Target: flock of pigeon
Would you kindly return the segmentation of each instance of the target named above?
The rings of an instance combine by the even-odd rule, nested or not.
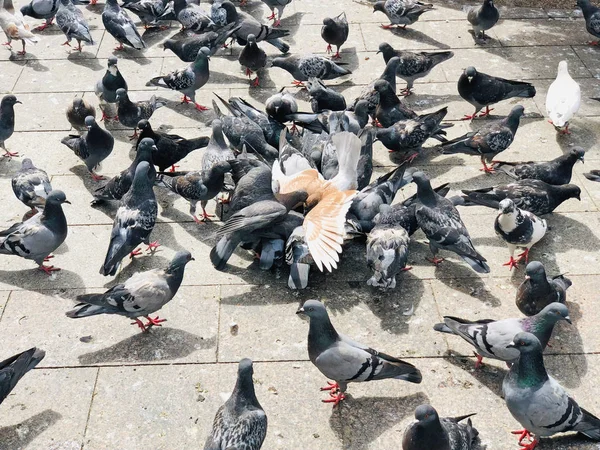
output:
[[[288,0],[262,0],[272,12],[273,26],[264,25],[229,1],[214,0],[209,10],[187,0],[106,0],[101,22],[118,43],[142,51],[146,46],[127,10],[135,13],[144,27],[158,27],[177,20],[186,33],[162,44],[190,66],[149,80],[147,84],[177,91],[200,111],[208,109],[196,102],[195,93],[210,79],[210,59],[230,40],[244,46],[238,57],[248,76],[267,68],[280,68],[292,74],[295,84],[308,89],[312,112],[300,112],[295,97],[285,89],[268,98],[264,112],[238,96],[213,102],[212,135],[188,139],[154,130],[148,120],[166,102],[155,96],[141,102],[129,99],[127,76],[119,71],[117,57],[109,57],[105,74],[95,85],[104,121],[117,121],[134,132],[136,155],[131,165],[109,180],[99,183],[91,205],[119,201],[100,274],[114,277],[125,258],[139,256],[142,243],[152,252],[160,245],[150,239],[159,212],[154,189],[167,189],[189,201],[191,217],[199,224],[211,219],[205,208],[212,198],[220,203],[223,223],[209,257],[216,270],[227,270],[228,260],[238,247],[255,252],[260,269],[277,273],[289,264],[289,288],[306,289],[311,268],[335,271],[345,245],[365,245],[367,266],[374,272],[367,284],[380,289],[395,289],[396,279],[407,267],[410,238],[419,228],[428,239],[434,265],[440,265],[439,250],[456,253],[477,273],[491,272],[485,258],[476,250],[457,208],[478,204],[498,210],[493,229],[509,250],[508,269],[526,261],[526,277],[516,293],[516,303],[524,318],[473,321],[448,316],[433,329],[461,337],[475,348],[478,368],[483,357],[504,361],[511,368],[503,384],[504,399],[511,414],[524,428],[518,439],[523,449],[533,450],[541,437],[572,430],[600,441],[600,419],[584,409],[546,372],[542,354],[558,321],[570,321],[565,294],[572,282],[561,274],[549,279],[541,262],[529,260],[529,251],[549,230],[543,217],[568,199],[580,199],[580,188],[570,183],[574,164],[584,160],[585,149],[578,147],[548,162],[503,162],[494,159],[512,144],[525,109],[519,104],[502,120],[482,121],[475,131],[447,140],[446,107],[425,114],[412,111],[396,94],[398,77],[407,83],[401,94],[411,96],[415,80],[427,76],[434,67],[453,57],[452,51],[410,53],[383,42],[379,48],[387,67],[352,102],[323,82],[352,74],[339,60],[350,29],[345,14],[323,19],[322,36],[332,57],[293,53],[285,42],[288,31],[278,27]],[[344,398],[348,383],[393,378],[420,384],[422,373],[413,365],[360,344],[335,331],[323,303],[309,299],[297,312],[309,317],[308,352],[310,360],[329,380],[327,400],[336,407]],[[15,194],[30,210],[23,221],[0,233],[0,253],[32,260],[48,275],[61,269],[45,264],[67,237],[68,229],[62,205],[69,202],[64,192],[52,188],[48,174],[25,158],[11,182]],[[103,293],[83,294],[67,317],[76,319],[106,313],[126,316],[145,333],[166,320],[152,316],[176,295],[192,254],[180,250],[167,267],[137,273]],[[260,449],[267,432],[267,417],[254,393],[252,360],[244,359],[239,364],[237,383],[230,399],[219,410],[204,449]],[[95,44],[79,6],[84,0],[33,0],[16,11],[11,0],[0,0],[0,24],[10,43],[36,44],[41,38],[30,29],[23,16],[46,20],[39,31],[56,22],[69,42]],[[409,166],[430,137],[439,141],[441,154],[463,153],[479,157],[487,174],[500,170],[515,179],[512,183],[465,191],[461,195],[446,199],[449,185],[432,187],[427,174]],[[479,448],[480,439],[470,417],[440,418],[432,405],[420,405],[415,412],[416,421],[407,428],[401,445],[404,450],[451,450]],[[80,97],[67,107],[66,116],[77,133],[61,141],[82,160],[95,182],[105,179],[94,171],[113,151],[114,137],[96,121],[96,108]],[[491,105],[512,98],[535,97],[535,86],[490,75],[471,67],[466,68],[456,84],[460,96],[475,108],[466,119],[489,116]],[[546,99],[547,114],[558,133],[570,133],[569,124],[580,106],[580,85],[570,77],[566,61],[561,62]],[[22,376],[41,361],[45,353],[35,347],[0,363],[0,404]],[[411,25],[434,6],[413,0],[376,1],[372,10],[386,14],[390,22],[382,28]],[[484,0],[481,6],[470,9],[467,16],[477,42],[500,18],[492,0]],[[6,148],[14,131],[16,95],[6,95],[0,103],[0,144],[9,158],[19,154]],[[373,181],[373,143],[379,140],[399,163],[397,168]],[[600,10],[587,0],[577,0],[591,34],[600,38]],[[204,148],[201,169],[187,172],[176,171],[176,164],[192,151]],[[409,183],[416,183],[417,194],[395,204],[396,193]],[[259,42],[272,44],[283,55],[269,59]],[[600,170],[585,175],[588,179],[600,182]],[[258,74],[250,85],[260,86]],[[199,201],[203,214],[195,213]]]

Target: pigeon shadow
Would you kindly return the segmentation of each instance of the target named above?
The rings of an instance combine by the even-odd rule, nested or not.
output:
[[[396,36],[425,44],[434,46],[439,49],[450,49],[451,47],[447,44],[436,40],[424,33],[420,31],[413,28],[405,28],[395,27],[397,28],[391,29],[391,33]]]
[[[290,47],[297,44],[294,37],[298,32],[300,28],[301,20],[305,13],[301,12],[296,12],[289,16],[285,16],[281,21],[281,28],[289,31],[289,34],[281,39],[290,45]]]
[[[94,53],[84,51],[82,52],[70,52],[67,57],[67,60],[72,63],[80,66],[88,68],[93,71],[102,71],[105,67],[100,64]]]
[[[306,300],[318,298],[324,294],[323,286],[310,286],[303,290],[296,290],[292,291],[285,285],[279,283],[277,284],[271,284],[267,287],[263,285],[252,285],[243,289],[243,293],[235,293],[221,298],[221,305],[239,305],[243,302],[243,306],[254,306],[295,304],[299,307],[303,305]],[[297,316],[300,320],[307,321],[308,319],[302,316]],[[291,320],[293,313],[291,310],[288,319]]]
[[[13,425],[0,428],[0,446],[4,449],[10,449],[27,448],[30,443],[38,436],[51,427],[63,417],[60,414],[50,409],[47,409],[39,413],[18,424]]]
[[[143,65],[148,65],[152,63],[152,60],[148,58],[143,54],[143,50],[139,50],[126,46],[121,50],[117,50],[113,49],[111,53],[112,55],[135,62],[136,64]]]
[[[140,332],[109,347],[98,351],[81,355],[77,358],[82,365],[89,365],[116,362],[122,363],[153,362],[183,358],[200,349],[207,349],[216,347],[216,337],[206,338],[175,328],[164,327],[160,328],[153,328],[148,332]]]
[[[36,72],[48,72],[50,69],[46,66],[42,64],[38,58],[34,55],[29,53],[23,56],[16,55],[15,53],[11,53],[9,60],[12,62],[16,62],[20,63],[22,61],[26,62],[29,68],[33,69]]]
[[[582,379],[588,371],[588,364],[583,345],[583,341],[579,332],[578,323],[582,317],[581,310],[578,304],[566,301],[569,311],[569,315],[572,321],[572,325],[565,322],[560,322],[556,324],[549,344],[545,351],[546,354],[556,355],[568,353],[576,355],[578,360],[577,369],[579,377],[574,380],[565,380],[565,386],[571,388],[577,388],[580,384],[580,378]]]
[[[145,42],[147,47],[150,47],[158,44],[169,38],[169,34],[173,31],[171,29],[163,30],[157,27],[152,27],[154,28],[149,28],[145,30],[142,36],[143,41]]]
[[[487,35],[484,39],[477,37],[472,29],[468,30],[468,31],[471,35],[475,44],[483,48],[490,47],[499,48],[501,45],[500,41],[491,36]]]
[[[211,123],[216,117],[215,113],[210,105],[207,105],[211,108],[209,111],[205,111],[201,112],[187,104],[188,105],[182,104],[180,100],[174,101],[166,98],[162,98],[165,104],[164,107],[169,109],[176,113],[181,115],[198,121],[205,124],[205,125]]]
[[[508,369],[498,367],[491,364],[487,364],[485,359],[479,369],[474,369],[476,360],[474,356],[468,357],[457,353],[452,350],[449,350],[444,353],[444,360],[470,374],[480,383],[487,387],[494,394],[502,398],[502,383],[508,371]]]
[[[412,416],[417,406],[431,402],[425,393],[420,392],[403,397],[366,397],[356,398],[346,393],[346,400],[333,410],[329,420],[330,427],[342,443],[345,450],[364,450],[370,448],[370,443],[374,441],[387,430],[399,425],[407,416]],[[378,420],[368,420],[376,416]]]
[[[555,139],[563,153],[569,153],[573,146],[580,146],[587,150],[591,148],[597,143],[597,134],[592,130],[597,129],[596,124],[587,118],[583,117],[577,120],[573,127],[569,127],[573,134],[564,134],[559,132],[555,132]],[[552,127],[549,123],[548,125],[552,130]]]
[[[31,261],[32,268],[19,270],[6,271],[0,270],[0,283],[7,284],[27,290],[70,288],[74,286],[84,286],[84,281],[77,273],[62,269],[51,276],[49,276],[35,267],[35,263]],[[67,246],[63,243],[59,251],[53,252],[56,254],[63,254],[66,250]],[[59,268],[61,264],[61,258],[56,258],[50,261]]]

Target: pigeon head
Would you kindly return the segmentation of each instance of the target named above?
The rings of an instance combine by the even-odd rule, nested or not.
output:
[[[513,213],[517,210],[516,206],[512,200],[507,198],[508,199],[503,199],[499,204],[499,211],[503,214],[509,214]]]
[[[530,333],[526,332],[522,332],[515,335],[511,344],[508,345],[507,348],[514,348],[518,350],[521,354],[535,352],[542,353],[542,347],[540,342],[538,338],[534,335]]]
[[[524,113],[524,107],[521,105],[517,105],[512,108],[510,113],[509,116],[514,117],[516,117],[518,120]]]
[[[253,375],[253,362],[250,358],[245,358],[241,360],[240,361],[238,365],[238,377],[252,377]]]
[[[373,6],[373,13],[378,11],[386,13],[385,12],[385,1],[377,1]]]
[[[140,130],[144,130],[146,129],[151,130],[151,128],[150,124],[147,119],[143,119],[139,121],[137,126]]]
[[[311,319],[324,320],[328,320],[328,314],[324,305],[320,301],[316,300],[308,300],[297,310],[296,314],[301,314],[306,316]]]
[[[199,54],[202,54],[205,58],[210,59],[210,49],[206,47],[202,47],[199,52]]]
[[[472,66],[471,66],[466,69],[465,69],[464,73],[468,78],[470,82],[477,74],[477,73],[476,69]]]
[[[142,187],[146,187],[148,183],[149,177],[148,175],[150,171],[150,164],[146,161],[142,161],[137,164],[131,189],[134,189]]]
[[[167,272],[171,272],[177,269],[180,269],[185,267],[187,263],[194,260],[190,252],[186,251],[178,251],[175,255],[169,265]]]
[[[384,57],[384,59],[391,59],[395,54],[395,52],[393,48],[390,44],[384,42],[379,45],[377,54],[378,53],[382,53]]]
[[[116,97],[118,101],[124,101],[128,99],[128,95],[126,90],[123,88],[119,88],[116,92]]]
[[[174,39],[168,39],[163,42],[163,50],[171,49],[175,47],[174,46],[176,42]]]
[[[582,147],[577,146],[572,149],[571,148],[570,154],[575,157],[583,163],[584,163],[584,159],[585,151]]]
[[[323,25],[326,26],[332,27],[335,26],[335,22],[332,18],[328,17],[327,17],[323,19]]]
[[[390,84],[387,80],[379,79],[374,83],[374,88],[377,92],[381,94],[385,92],[389,92],[391,90],[391,86]]]
[[[225,10],[226,13],[227,23],[231,23],[237,21],[238,17],[238,13],[236,8],[234,4],[229,1],[224,1],[221,5],[220,7]]]
[[[46,200],[46,205],[57,205],[66,203],[69,204],[71,203],[68,201],[64,192],[59,190],[53,190],[48,196]]]
[[[1,107],[9,106],[13,106],[18,103],[21,104],[21,102],[17,100],[16,96],[10,94],[5,96],[4,96],[1,102]]]
[[[249,34],[246,39],[249,44],[256,44],[256,36],[253,34]]]
[[[73,107],[76,109],[82,108],[84,105],[83,99],[76,97],[73,101]]]
[[[562,191],[562,195],[565,199],[574,198],[579,199],[577,200],[581,201],[581,190],[578,186],[571,184],[567,184],[569,185],[558,186]]]
[[[213,133],[218,132],[222,132],[222,126],[223,124],[221,120],[217,118],[212,121],[211,126]]]
[[[138,152],[142,151],[145,152],[152,152],[152,150],[157,150],[153,139],[151,138],[143,138],[140,143],[138,147]]]
[[[563,60],[559,62],[557,71],[558,75],[562,75],[567,74],[568,76],[568,64],[566,60]]]
[[[437,412],[432,406],[427,404],[419,405],[415,410],[415,419],[420,422],[424,423],[428,423],[435,422],[439,420]]]
[[[31,159],[30,158],[26,158],[22,160],[22,169],[26,170],[27,169],[34,169],[35,167]]]
[[[94,117],[92,116],[87,116],[84,122],[87,129],[89,130],[96,125],[96,122]]]
[[[418,187],[431,187],[429,178],[422,172],[418,171],[413,173],[412,177],[413,181],[417,186]]]
[[[366,100],[359,100],[356,104],[354,108],[354,112],[357,117],[362,119],[365,121],[363,122],[368,122],[369,106],[369,102]]]
[[[558,302],[553,302],[541,310],[539,314],[542,317],[551,321],[555,323],[556,322],[561,320],[565,320],[570,324],[572,323],[570,318],[568,309],[566,305],[562,303]]]
[[[533,261],[528,263],[526,267],[526,280],[540,281],[546,279],[546,273],[543,264],[538,261]]]

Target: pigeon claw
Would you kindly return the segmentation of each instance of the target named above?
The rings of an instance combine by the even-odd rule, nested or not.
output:
[[[131,322],[131,325],[136,325],[143,331],[141,332],[145,332],[147,331],[146,327],[143,323],[142,321],[141,321],[137,318],[135,318],[135,322]]]
[[[194,103],[195,107],[196,110],[201,111],[208,111],[209,109],[209,108],[204,106],[197,103]]]
[[[253,80],[251,82],[251,86],[255,87],[259,87],[260,83],[259,77],[258,76]]]
[[[54,255],[49,255],[45,257],[43,261],[46,262],[47,262],[51,259],[54,258]]]
[[[478,116],[480,117],[484,117],[489,116],[490,112],[494,110],[494,108],[489,108],[489,106],[486,106],[486,108],[485,112],[482,113]]]
[[[330,381],[327,382],[328,386],[326,386],[319,389],[322,391],[326,391],[335,392],[339,391],[339,384],[336,382],[329,382]]]
[[[267,20],[275,20],[275,11],[273,10],[271,15],[267,17]]]
[[[281,26],[281,22],[278,18],[273,24],[272,26],[273,28]]]
[[[338,51],[330,58],[333,59],[340,59],[342,58],[340,52]]]
[[[489,166],[482,160],[483,167],[478,170],[485,172],[486,173],[495,173],[495,171],[494,167]]]
[[[528,256],[529,250],[528,247],[525,251],[518,255],[519,259],[517,260],[520,261],[524,259],[525,259],[526,264],[528,261]]]
[[[522,448],[521,450],[534,450],[539,442],[539,439],[533,437],[529,431],[524,429],[525,430],[512,431],[511,434],[519,435],[518,443]],[[522,443],[527,438],[530,442],[526,443]]]
[[[508,266],[510,271],[513,267],[516,268],[518,267],[518,261],[520,260],[516,260],[511,256],[508,262],[504,263],[503,266]]]
[[[54,272],[59,271],[62,269],[52,266],[46,266],[42,264],[37,268],[40,270],[44,272],[49,275],[50,275]]]
[[[403,272],[412,270],[414,268],[411,266],[407,266],[401,269],[399,269]]]
[[[148,321],[149,322],[145,324],[146,330],[148,330],[153,326],[162,326],[161,323],[167,321],[167,319],[160,319],[158,315],[155,319],[154,317],[154,319],[149,316],[145,316]]]
[[[169,172],[175,172],[176,168],[180,167],[177,165],[172,165],[170,169],[169,168]]]
[[[92,179],[97,182],[98,181],[104,180],[107,178],[101,175],[98,175],[92,172],[91,173]]]
[[[158,241],[154,241],[150,243],[149,243],[147,247],[146,251],[152,254],[154,254],[154,253],[160,245]]]
[[[326,48],[326,53],[329,54],[333,52],[333,50],[331,44],[328,44]]]
[[[475,365],[475,370],[476,370],[480,369],[482,365],[483,357],[480,355],[476,353],[475,352],[476,360],[477,358]]]
[[[339,392],[336,394],[332,392],[330,395],[333,398],[322,400],[323,403],[333,403],[333,404],[334,409],[337,405],[338,406],[341,401],[345,400],[346,397],[344,393]]]
[[[394,24],[390,24],[386,25],[385,24],[381,24],[380,26],[381,28],[386,30],[394,28],[395,26]]]
[[[431,258],[425,258],[432,263],[437,267],[438,265],[444,261],[444,258],[440,258],[435,257]]]
[[[5,149],[5,154],[2,156],[7,157],[15,157],[19,156],[18,152],[11,152]]]
[[[130,253],[130,259],[132,259],[136,256],[140,256],[142,253],[143,252],[139,249],[136,249]]]
[[[600,43],[600,41],[590,41],[589,40],[588,45],[595,46],[599,45]]]
[[[124,46],[121,42],[119,46],[114,48],[114,51],[122,51],[124,50]]]
[[[401,90],[401,94],[406,97],[407,96],[409,96],[413,94],[412,90],[413,89],[408,87]]]
[[[477,117],[477,113],[473,113],[472,115],[465,115],[459,120],[472,120],[476,118]]]
[[[297,87],[305,87],[305,86],[304,82],[296,80],[293,80],[292,84]]]

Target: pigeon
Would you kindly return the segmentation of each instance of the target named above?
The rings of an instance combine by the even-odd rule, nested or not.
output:
[[[294,78],[293,84],[297,86],[304,86],[303,82],[312,77],[322,80],[329,80],[353,73],[347,69],[338,64],[322,56],[308,54],[306,55],[290,55],[273,58],[272,62],[272,66],[282,68],[291,74]]]
[[[108,103],[113,104],[118,103],[116,91],[121,88],[128,90],[128,85],[117,67],[118,59],[114,56],[110,56],[108,59],[108,63],[107,70],[102,78],[96,83],[95,90],[96,96],[99,98],[101,105]],[[101,108],[103,113],[102,120],[107,120],[112,119],[106,113],[105,109]],[[118,116],[113,118],[118,121]]]
[[[478,130],[469,132],[464,135],[443,143],[442,144],[442,150],[444,154],[464,153],[476,155],[480,156],[483,167],[481,170],[487,173],[492,173],[496,170],[492,167],[488,167],[486,163],[491,163],[495,156],[509,147],[513,141],[520,123],[520,119],[523,115],[525,109],[520,105],[516,105],[511,111],[508,116],[501,120],[490,123],[485,125]]]
[[[154,94],[148,101],[140,101],[133,103],[128,96],[127,90],[123,88],[119,88],[116,92],[116,97],[118,104],[118,119],[121,124],[127,127],[134,129],[134,134],[129,138],[132,139],[137,137],[137,126],[140,120],[148,120],[153,114],[156,109],[166,105],[164,101],[157,99]]]
[[[20,10],[15,11],[12,0],[3,0],[0,4],[0,26],[3,30],[7,38],[7,42],[6,44],[10,49],[12,40],[20,40],[22,44],[22,50],[17,53],[25,56],[26,52],[25,48],[27,44],[33,45],[39,42],[40,38],[32,33],[28,24],[24,22],[24,17]]]
[[[424,404],[417,407],[415,411],[415,417],[416,421],[410,424],[405,430],[402,442],[402,450],[471,450],[478,449],[480,444],[479,433],[473,426],[470,418],[475,413],[453,418],[440,418],[436,410],[430,405]],[[461,422],[465,419],[468,419],[466,424]]]
[[[266,436],[267,430],[267,417],[255,394],[253,375],[253,361],[245,357],[239,362],[237,380],[231,396],[218,410],[214,419],[211,433],[205,442],[204,450],[238,449],[243,450],[259,450]]]
[[[477,117],[477,113],[485,106],[487,110],[478,117],[487,116],[493,109],[488,108],[491,105],[514,97],[527,98],[533,98],[536,94],[536,88],[530,83],[508,80],[488,75],[482,72],[478,72],[474,67],[470,66],[463,72],[458,81],[458,91],[461,97],[475,107],[475,112],[471,115],[465,115],[462,120],[471,120]]]
[[[486,39],[485,32],[493,27],[499,21],[499,12],[495,5],[493,0],[483,0],[483,4],[478,7],[473,7],[468,11],[467,18],[473,29],[473,34],[476,39]]]
[[[518,262],[524,259],[528,263],[528,255],[531,247],[544,237],[548,228],[546,221],[529,212],[517,208],[511,199],[507,198],[499,202],[499,213],[495,220],[494,226],[496,233],[508,246],[510,257],[509,261],[503,265],[509,266],[509,271],[514,267],[518,267]],[[524,252],[519,255],[518,260],[514,260],[514,252],[517,247],[525,248]]]
[[[135,273],[123,283],[118,284],[101,294],[89,294],[77,295],[78,304],[71,310],[65,313],[68,318],[80,318],[104,314],[116,314],[135,320],[131,325],[136,325],[144,332],[155,326],[160,326],[167,319],[153,318],[149,316],[164,307],[176,294],[182,282],[186,265],[194,259],[189,251],[178,251],[165,269],[152,269],[147,271]],[[143,316],[149,321],[145,324],[138,318]]]
[[[38,19],[44,19],[45,23],[35,28],[36,31],[43,31],[51,25],[58,10],[60,2],[59,0],[31,0],[30,3],[21,7],[20,11],[23,16],[29,16]]]
[[[256,38],[252,33],[247,38],[247,43],[240,53],[238,59],[239,63],[244,67],[246,67],[246,75],[250,78],[253,72],[256,72],[266,66],[267,60],[267,56],[264,50],[263,50],[257,45]],[[252,86],[257,87],[259,86],[259,79],[258,74],[252,82]]]
[[[235,32],[239,30],[239,27],[232,23],[214,31],[207,31],[198,35],[194,35],[180,39],[168,39],[164,41],[162,48],[170,50],[184,62],[194,62],[202,47],[208,48],[211,56],[215,54]]]
[[[319,370],[322,374],[335,381],[321,390],[329,390],[331,398],[322,401],[326,403],[333,403],[335,408],[344,398],[348,383],[353,382],[362,382],[385,379],[397,379],[419,384],[422,380],[421,372],[411,364],[358,343],[345,336],[337,333],[330,320],[325,306],[317,300],[307,300],[296,312],[309,317],[310,323],[308,337],[308,352],[310,360]]]
[[[551,124],[563,134],[570,134],[569,127],[569,122],[579,109],[581,101],[580,85],[569,75],[567,61],[559,61],[557,77],[549,87],[546,98],[546,110]]]
[[[107,32],[113,36],[119,43],[119,46],[114,49],[117,51],[123,50],[125,44],[135,49],[139,50],[147,48],[133,21],[126,12],[121,8],[116,0],[106,0],[105,6],[102,15],[102,21]]]
[[[60,5],[55,17],[57,24],[68,40],[63,45],[71,46],[70,43],[72,39],[76,40],[79,46],[74,49],[80,52],[82,51],[82,42],[85,42],[91,45],[95,45],[91,35],[89,26],[80,9],[75,6],[72,0],[60,0]]]
[[[326,17],[323,21],[323,25],[321,29],[321,36],[326,43],[328,44],[326,50],[328,54],[333,52],[332,45],[336,45],[336,52],[332,57],[333,59],[337,59],[341,58],[340,51],[340,47],[345,43],[348,38],[349,32],[349,25],[345,12],[343,12],[334,18]]]
[[[277,27],[281,25],[281,19],[284,10],[287,5],[291,3],[292,0],[262,0],[262,2],[268,6],[272,13],[267,19],[274,20],[273,27]],[[275,9],[277,9],[278,13],[276,18]]]
[[[120,200],[129,190],[132,184],[138,164],[144,161],[149,163],[149,177],[153,179],[156,178],[156,172],[153,163],[153,156],[158,150],[154,143],[153,139],[149,138],[144,138],[139,141],[135,158],[128,168],[124,170],[114,177],[110,179],[107,183],[95,190],[94,195],[95,200],[92,204],[96,204],[106,200]]]
[[[38,365],[45,356],[45,351],[34,347],[24,352],[20,353],[0,362],[0,404],[5,400],[23,376]]]
[[[25,158],[22,162],[21,168],[12,178],[12,188],[15,195],[20,201],[31,209],[33,213],[37,213],[39,209],[43,209],[47,197],[52,190],[52,187],[47,173],[43,170],[35,167],[31,159]]]
[[[414,172],[413,180],[417,186],[417,195],[419,202],[415,212],[418,224],[429,240],[429,247],[434,257],[430,261],[437,266],[444,259],[439,259],[435,256],[440,249],[448,250],[456,253],[462,258],[478,273],[489,273],[490,269],[486,263],[486,259],[477,252],[474,247],[468,232],[457,210],[452,201],[441,196],[433,191],[429,179],[421,172]]]
[[[600,182],[600,170],[591,170],[590,172],[582,174],[589,180],[592,181]]]
[[[600,8],[599,8],[591,3],[590,0],[577,0],[576,5],[581,9],[585,19],[586,26],[586,30],[596,38],[600,38]],[[599,40],[589,42],[590,45],[598,45]]]
[[[208,220],[211,216],[206,212],[205,208],[209,200],[215,197],[224,188],[225,173],[231,170],[231,166],[227,161],[216,163],[210,170],[204,170],[200,172],[189,172],[184,175],[171,177],[163,174],[159,175],[157,179],[157,183],[161,183],[175,193],[178,194],[190,203],[190,213],[195,222],[199,224]],[[201,202],[202,214],[202,219],[196,218],[196,205],[199,200]]]
[[[433,4],[427,4],[414,0],[385,0],[385,1],[376,1],[373,6],[373,12],[382,12],[387,16],[390,21],[390,25],[381,25],[381,28],[386,29],[390,29],[397,25],[401,25],[405,29],[407,25],[411,25],[418,20],[420,16],[425,12],[433,9]]]
[[[208,170],[218,163],[221,162],[235,159],[235,155],[226,142],[223,133],[223,122],[219,119],[214,119],[211,124],[212,132],[209,142],[205,149],[202,159],[202,171]]]
[[[531,179],[535,180],[539,180],[552,185],[561,185],[570,183],[572,177],[573,167],[577,161],[584,162],[585,150],[581,147],[575,146],[567,153],[547,162],[508,162],[500,161],[496,162],[495,169],[501,170],[512,178],[519,180]]]
[[[210,52],[208,48],[203,47],[198,54],[195,61],[186,68],[172,72],[167,75],[153,78],[145,85],[150,86],[158,86],[178,91],[183,94],[182,103],[194,103],[197,110],[202,111],[209,109],[195,102],[196,91],[206,84],[209,79],[209,68]]]
[[[367,236],[366,251],[367,267],[373,271],[373,275],[367,281],[367,285],[378,287],[384,289],[394,289],[396,286],[396,275],[402,271],[410,270],[412,267],[407,267],[408,255],[408,247],[410,242],[410,238],[406,229],[401,226],[396,226],[395,224],[377,223]]]
[[[94,118],[96,117],[96,112],[95,107],[88,102],[82,98],[76,97],[71,104],[67,107],[66,114],[68,120],[71,125],[78,131],[83,131],[87,130],[85,122],[86,117],[90,116]]]
[[[509,347],[517,350],[520,354],[518,362],[513,365],[504,379],[502,386],[503,397],[511,414],[525,428],[512,434],[519,434],[519,444],[526,450],[532,450],[538,445],[540,437],[548,437],[557,433],[576,431],[593,440],[600,441],[600,419],[579,406],[576,402],[555,379],[549,376],[544,365],[541,344],[537,337],[527,332],[523,332],[516,335]],[[522,443],[526,439],[530,440],[529,444]]]
[[[283,88],[281,91],[269,97],[265,102],[265,112],[271,117],[280,122],[285,122],[289,120],[289,116],[298,112],[298,105],[294,96]]]
[[[538,216],[551,213],[561,204],[568,199],[573,198],[580,200],[581,190],[578,186],[571,184],[556,186],[550,185],[542,181],[526,179],[509,184],[474,190],[463,190],[463,195],[464,206],[469,206],[475,204],[492,208],[498,209],[500,201],[506,198],[510,198],[518,208],[532,213]]]
[[[430,52],[412,52],[404,50],[395,50],[389,43],[380,43],[378,53],[382,53],[385,62],[387,63],[392,57],[400,57],[400,62],[396,70],[396,76],[406,81],[408,86],[400,91],[406,96],[412,94],[412,88],[415,80],[427,76],[435,66],[453,57],[454,53],[452,51]]]
[[[174,165],[193,151],[207,146],[209,142],[209,138],[204,136],[192,139],[186,139],[178,135],[165,133],[153,130],[150,124],[147,120],[141,120],[138,124],[138,128],[142,131],[140,132],[136,148],[144,138],[151,138],[157,148],[152,153],[152,164],[158,166],[160,171],[163,171],[170,167],[172,173],[177,166]]]
[[[101,162],[111,154],[114,146],[114,138],[111,133],[99,127],[92,115],[85,118],[85,124],[88,130],[86,134],[82,137],[78,135],[70,135],[62,139],[61,143],[65,145],[69,148],[84,162],[94,181],[98,181],[104,179],[104,177],[93,173],[99,166]]]
[[[359,96],[355,100],[353,106],[360,100],[367,100],[369,103],[369,113],[374,114],[379,103],[380,99],[378,91],[374,89],[377,81],[383,79],[389,83],[394,93],[396,92],[396,75],[395,75],[397,68],[400,63],[400,58],[396,57],[392,57],[386,64],[386,66],[382,74],[368,85],[364,87]]]
[[[333,133],[340,130],[349,131],[357,135],[368,124],[368,111],[369,105],[366,100],[360,100],[355,106],[353,111],[324,111],[320,113],[296,113],[287,115],[287,120],[293,120],[295,124],[299,125],[313,132],[319,133],[322,131],[329,133]]]
[[[293,96],[283,89],[278,93],[273,95],[266,100],[265,105],[265,111],[258,109],[251,104],[240,97],[230,97],[228,101],[224,101],[221,97],[214,93],[232,113],[238,117],[244,116],[257,124],[261,129],[268,144],[274,147],[279,147],[279,138],[282,130],[287,130],[285,126],[277,117],[270,116],[274,111],[277,116],[279,116],[278,112],[285,112],[289,107],[293,110],[297,110],[297,104]]]
[[[345,110],[347,106],[346,101],[343,95],[326,86],[319,78],[308,78],[307,87],[311,100],[311,108],[314,113],[318,113],[325,110],[340,111]]]
[[[396,123],[400,121],[418,118],[417,114],[401,102],[389,82],[383,79],[380,79],[375,82],[374,87],[379,96],[379,101],[375,111],[375,118],[378,124],[385,128],[391,127]]]
[[[4,96],[0,102],[0,146],[5,152],[4,157],[13,157],[18,156],[18,152],[11,152],[6,149],[5,143],[12,135],[14,131],[15,119],[14,104],[22,104],[14,95],[11,94]]]
[[[572,284],[571,280],[563,275],[558,275],[551,278],[547,278],[544,266],[539,261],[531,261],[526,268],[526,275],[525,279],[520,285],[517,291],[516,298],[516,305],[523,314],[530,316],[537,314],[548,305],[554,302],[566,303],[566,291]]]
[[[62,209],[62,204],[69,203],[63,191],[54,190],[47,196],[43,212],[34,216],[23,222],[13,224],[9,229],[0,231],[0,254],[16,255],[36,262],[41,270],[50,275],[51,273],[60,269],[53,266],[44,266],[44,262],[50,259],[49,255],[63,243],[67,235],[67,222]]]
[[[544,349],[548,343],[555,325],[558,321],[564,320],[570,324],[571,321],[567,307],[563,303],[553,302],[531,317],[517,319],[513,318],[498,320],[486,319],[474,321],[448,316],[444,316],[444,323],[435,324],[433,330],[459,336],[475,348],[477,357],[476,370],[480,367],[484,357],[505,361],[510,364],[514,364],[519,359],[519,353],[514,349],[506,347],[512,342],[515,335],[524,331],[533,333],[540,341]]]
[[[376,131],[376,138],[391,152],[400,152],[404,153],[413,152],[408,158],[410,163],[418,154],[418,151],[428,138],[439,132],[440,124],[447,113],[447,107],[444,107],[434,112],[420,115],[413,119],[403,120],[399,121],[387,128],[381,128]]]
[[[189,3],[185,0],[174,0],[174,11],[176,19],[182,26],[182,30],[188,29],[196,33],[202,32],[206,30],[214,29],[214,23],[207,12],[195,3],[191,2]]]
[[[141,22],[144,27],[157,27],[162,15],[164,14],[167,7],[168,0],[138,0],[124,3],[122,7],[132,12],[138,16]]]
[[[151,165],[143,160],[137,165],[133,182],[128,192],[122,197],[120,206],[116,213],[111,234],[110,241],[105,260],[100,270],[100,275],[115,275],[124,257],[130,252],[132,257],[142,253],[134,250],[141,243],[145,243],[151,252],[158,247],[158,242],[149,242],[149,237],[154,227],[157,216],[157,204],[152,187],[155,177],[151,175]]]
[[[211,17],[216,21],[216,16],[225,15],[225,24],[234,23],[241,28],[235,32],[235,36],[239,45],[246,45],[248,35],[253,34],[256,38],[256,42],[265,41],[277,48],[283,55],[289,51],[289,46],[280,39],[290,34],[288,30],[272,28],[259,22],[252,16],[244,12],[239,12],[231,2],[226,0],[219,5],[217,1],[213,4]]]

